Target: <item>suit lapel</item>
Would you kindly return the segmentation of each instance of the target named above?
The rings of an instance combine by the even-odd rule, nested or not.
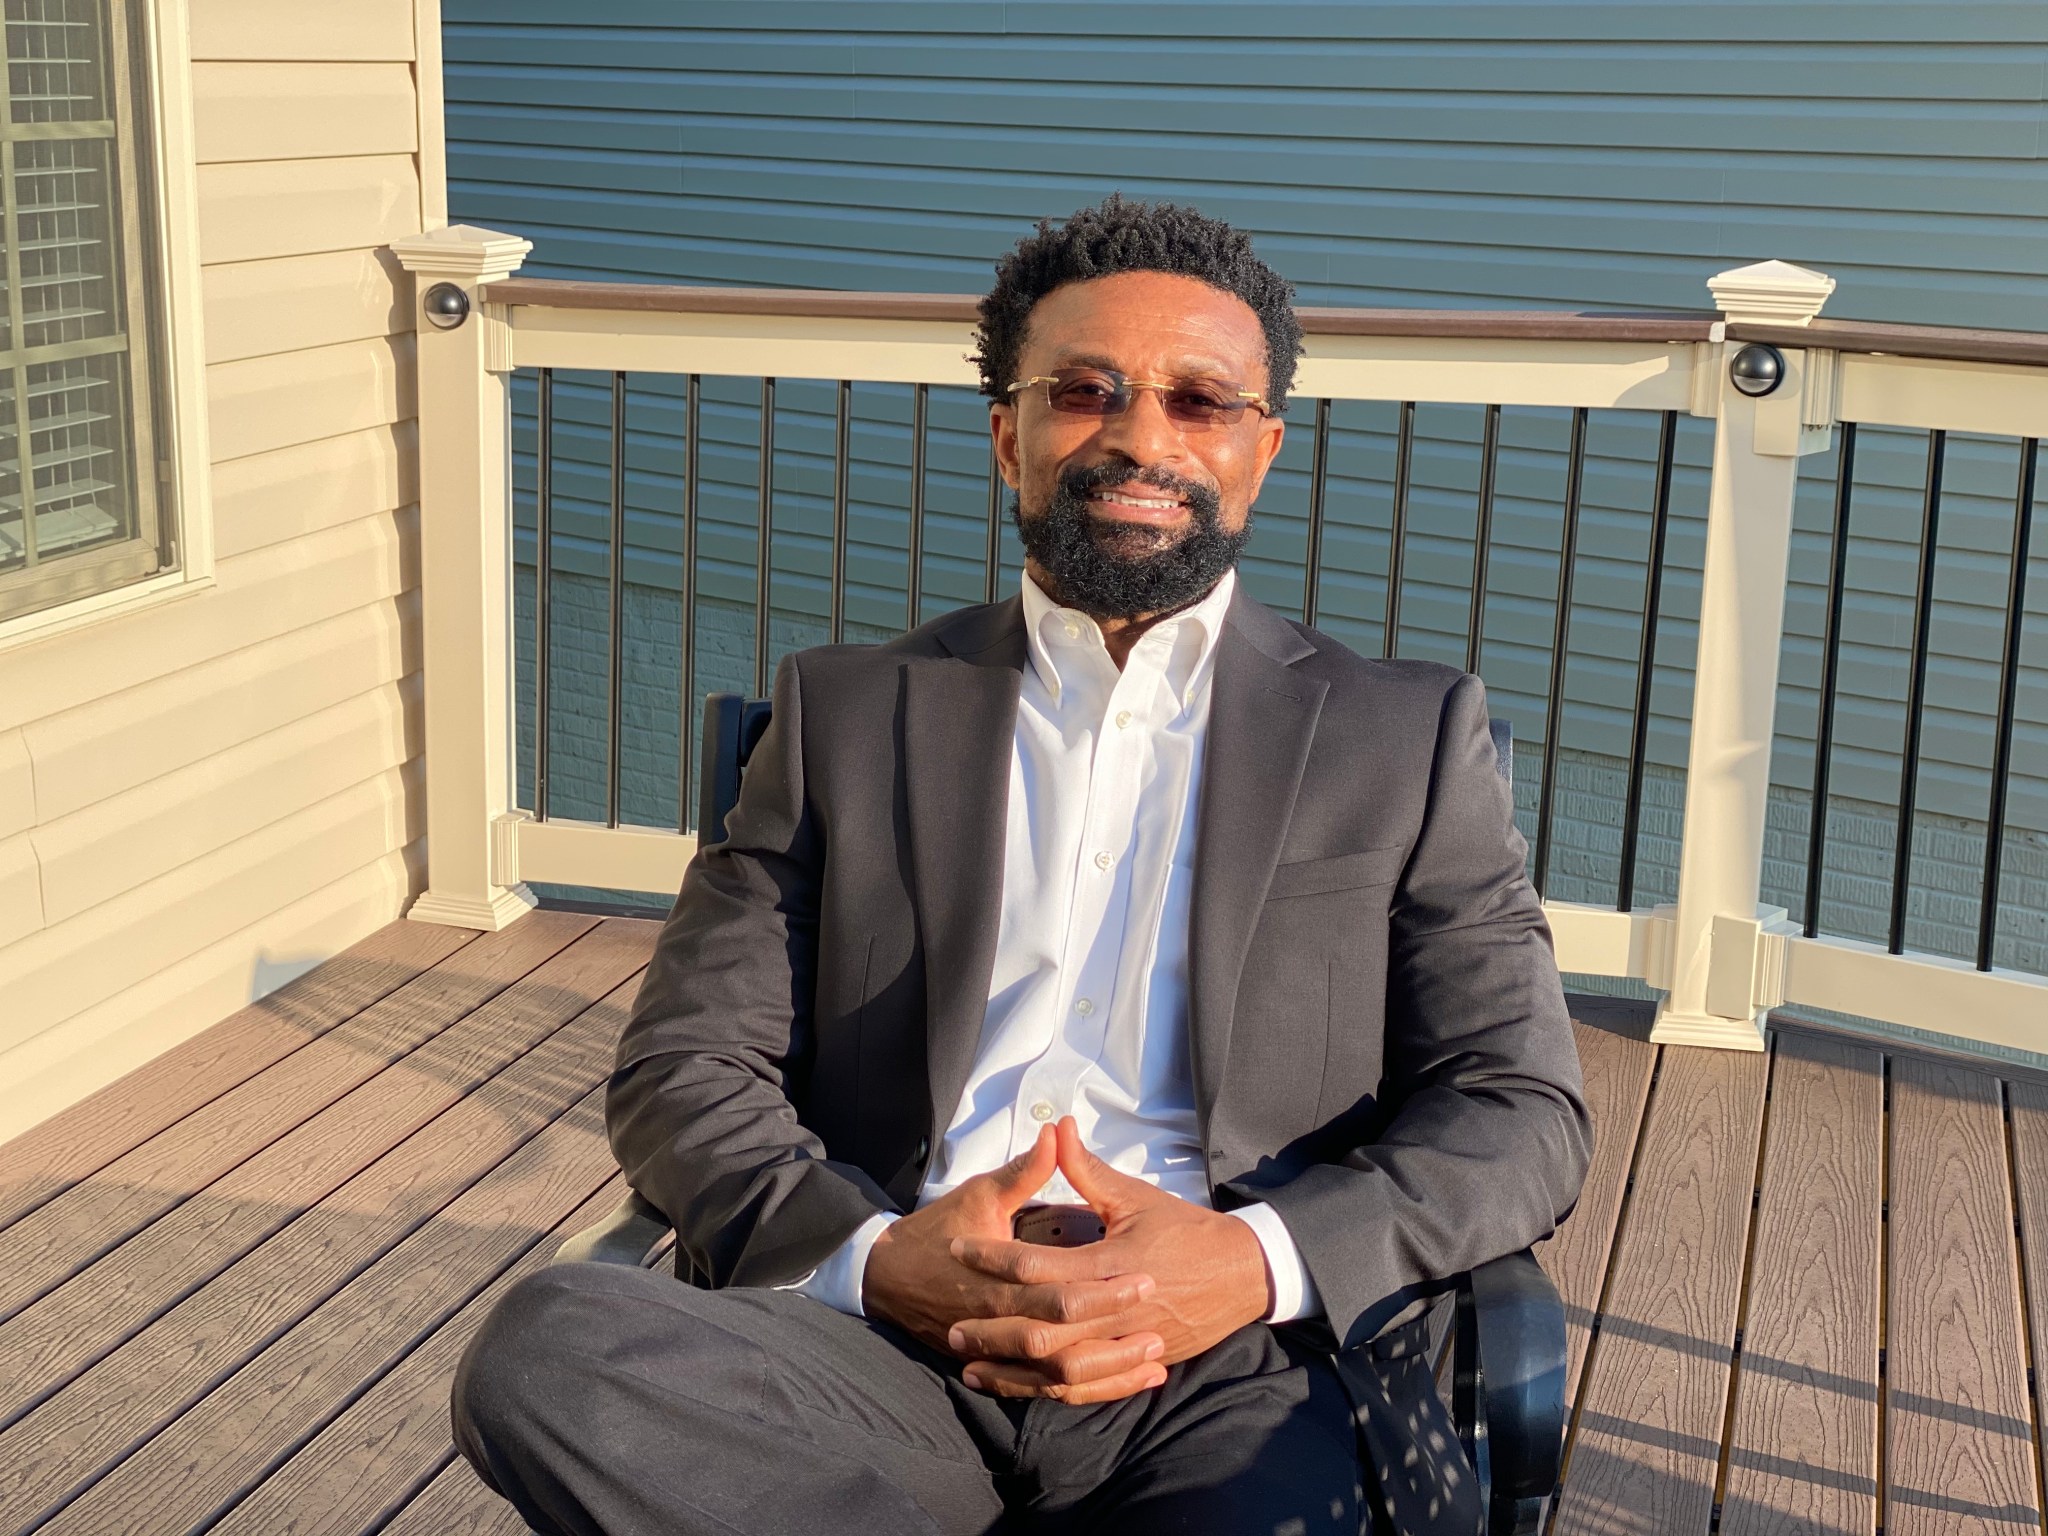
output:
[[[1190,921],[1189,1013],[1192,1062],[1198,1110],[1204,1132],[1223,1083],[1240,971],[1289,823],[1327,684],[1296,671],[1290,664],[1315,651],[1293,628],[1247,596],[1241,584],[1231,602],[1216,655],[1200,805]]]
[[[998,938],[1009,778],[1022,668],[1027,658],[1019,599],[969,612],[937,637],[952,655],[911,664],[907,669],[905,710],[906,792],[915,913],[923,944],[927,1009],[927,1060],[934,1135],[949,1125],[971,1069],[983,1025]]]

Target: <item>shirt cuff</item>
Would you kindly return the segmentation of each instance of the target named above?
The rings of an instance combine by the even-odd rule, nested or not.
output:
[[[1263,1320],[1274,1324],[1322,1316],[1324,1309],[1318,1289],[1277,1210],[1260,1201],[1227,1212],[1250,1226],[1262,1246],[1273,1291],[1273,1304]]]
[[[865,1268],[870,1253],[881,1232],[900,1217],[893,1213],[877,1213],[866,1221],[814,1270],[801,1279],[772,1288],[799,1292],[853,1317],[865,1317],[861,1291]]]

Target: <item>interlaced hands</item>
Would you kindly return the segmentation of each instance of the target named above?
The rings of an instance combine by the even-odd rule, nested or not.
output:
[[[1195,1356],[1268,1311],[1272,1296],[1262,1247],[1247,1223],[1169,1194],[1110,1167],[1083,1147],[1076,1123],[1070,1116],[1044,1131],[1028,1152],[889,1226],[870,1254],[864,1281],[864,1308],[964,1361],[966,1384],[1002,1396],[1043,1396],[1077,1404],[1122,1398],[1164,1384],[1167,1366]],[[1012,1236],[1013,1217],[1058,1170],[1107,1228],[1102,1241],[1069,1249],[1022,1243]]]

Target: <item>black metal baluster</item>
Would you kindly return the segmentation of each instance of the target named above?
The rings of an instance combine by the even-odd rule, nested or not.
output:
[[[761,383],[760,417],[759,488],[758,492],[753,692],[758,698],[768,693],[768,654],[773,485],[772,480],[774,451],[775,379],[765,376]]]
[[[544,823],[548,818],[549,793],[550,679],[550,637],[552,561],[552,452],[553,370],[544,368],[539,372],[537,432],[535,659],[535,821]]]
[[[1916,587],[1914,636],[1906,711],[1906,733],[1903,747],[1901,799],[1896,846],[1888,950],[1895,955],[1903,953],[1911,868],[1911,837],[1914,821],[1926,669],[1931,615],[1941,487],[1945,452],[1945,430],[1930,430],[1922,542]]]
[[[693,808],[694,738],[697,710],[694,639],[696,624],[697,586],[696,579],[698,528],[701,375],[689,374],[685,384],[685,462],[683,499],[682,610],[680,644],[680,749],[678,769],[679,804],[678,829],[688,831]]]
[[[620,823],[620,793],[622,745],[624,547],[626,535],[625,508],[625,434],[626,422],[625,373],[616,370],[612,376],[611,404],[610,527],[608,574],[609,600],[607,662],[606,826],[616,828]]]
[[[1331,401],[1326,397],[1316,401],[1309,509],[1309,523],[1304,594],[1303,622],[1312,626],[1317,622],[1320,596],[1320,579],[1327,485],[1328,453],[1331,428]]]
[[[923,543],[926,485],[926,447],[929,385],[921,383],[914,386],[913,395],[909,541],[907,579],[906,629],[915,629],[921,620]]]
[[[1803,930],[1808,938],[1818,934],[1821,908],[1832,744],[1837,700],[1837,686],[1855,459],[1856,423],[1842,422],[1832,526],[1829,589],[1821,641],[1822,660],[1815,747],[1815,776],[1811,801]]]
[[[1383,639],[1383,654],[1390,658],[1397,654],[1404,566],[1405,536],[1408,513],[1414,430],[1415,404],[1411,401],[1402,401],[1400,407],[1391,521],[1389,558]]]
[[[2004,822],[2009,785],[2031,524],[2035,497],[2038,439],[2030,437],[2021,442],[2019,482],[2015,505],[2015,530],[2007,599],[2005,640],[2001,663],[2000,696],[1991,778],[1991,794],[1988,814],[1986,864],[1979,925],[1976,965],[1979,971],[1990,971],[1996,933]]]
[[[990,442],[987,493],[984,602],[994,603],[998,596],[1000,519],[999,494],[1002,485],[992,436]]]
[[[1583,481],[1589,409],[1583,407],[1574,409],[1571,428],[1560,559],[1537,824],[1537,841],[1533,882],[1540,896],[1546,890],[1559,747],[1563,724],[1565,696],[1564,691],[1576,545]]]
[[[1633,910],[1640,837],[1640,814],[1645,783],[1657,626],[1661,608],[1661,580],[1666,546],[1678,413],[1668,410],[1662,415],[1646,574],[1636,693],[1633,710],[1617,906],[1621,913]]]
[[[841,380],[838,389],[835,446],[833,504],[833,522],[830,607],[830,641],[835,644],[843,641],[849,508],[851,380]]]
[[[1495,496],[1501,413],[1500,405],[1487,405],[1485,412],[1475,530],[1475,560],[1466,663],[1466,670],[1475,674],[1479,672],[1484,618],[1484,602],[1489,576],[1491,528]]]

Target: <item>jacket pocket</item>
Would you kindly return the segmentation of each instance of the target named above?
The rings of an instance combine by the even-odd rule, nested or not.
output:
[[[1267,901],[1391,883],[1398,878],[1408,856],[1408,845],[1403,843],[1332,856],[1281,863],[1276,869],[1267,893]]]

